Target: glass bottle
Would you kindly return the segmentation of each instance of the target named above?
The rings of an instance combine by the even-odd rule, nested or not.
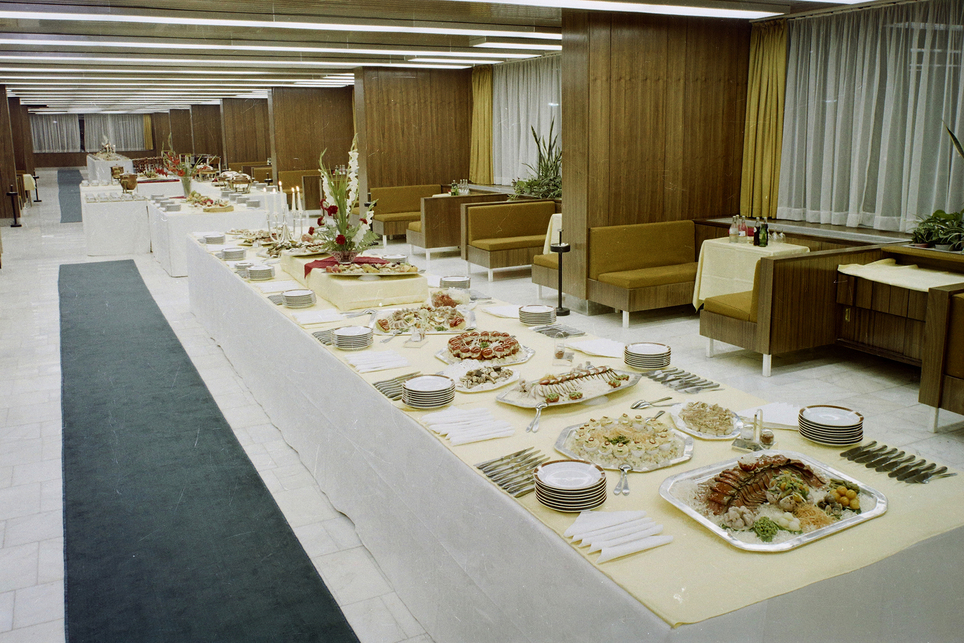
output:
[[[740,215],[734,215],[732,222],[729,228],[729,239],[730,243],[737,243],[739,239],[740,232],[738,219]]]
[[[755,223],[753,230],[753,246],[760,246],[760,235],[761,225],[759,217],[757,217]]]
[[[764,219],[761,224],[759,235],[759,243],[760,247],[767,247],[769,242],[768,224],[766,219]]]

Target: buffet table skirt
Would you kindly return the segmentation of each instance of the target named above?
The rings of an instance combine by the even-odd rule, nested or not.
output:
[[[749,641],[798,640],[803,631],[813,640],[840,640],[855,632],[862,638],[902,642],[964,626],[962,611],[954,607],[964,585],[964,564],[955,549],[964,544],[961,528],[915,547],[910,546],[964,524],[961,478],[950,478],[923,488],[900,484],[837,457],[838,450],[807,444],[796,432],[777,432],[777,447],[809,454],[884,492],[891,504],[886,515],[785,554],[753,554],[734,549],[658,497],[657,488],[665,477],[735,456],[728,443],[698,441],[692,461],[669,469],[630,476],[631,496],[609,496],[601,511],[644,510],[676,540],[669,545],[602,564],[560,536],[576,517],[543,508],[532,494],[514,500],[483,477],[471,464],[534,445],[550,456],[561,429],[597,417],[625,413],[634,399],[663,397],[668,389],[645,379],[631,391],[616,392],[600,405],[575,405],[547,410],[538,434],[523,431],[533,412],[494,402],[495,393],[456,394],[459,408],[485,407],[517,428],[513,437],[453,447],[418,423],[423,413],[407,411],[376,392],[370,383],[410,371],[435,372],[444,366],[433,354],[444,346],[445,337],[432,337],[422,349],[405,349],[401,340],[371,350],[395,350],[412,362],[409,368],[359,375],[343,361],[349,354],[323,347],[308,331],[295,323],[290,311],[271,304],[262,293],[196,243],[188,245],[191,307],[337,508],[354,520],[357,532],[415,616],[436,641],[584,641],[588,640]],[[478,310],[480,327],[506,329],[537,352],[531,363],[518,367],[527,378],[546,372],[552,341],[511,320],[497,320]],[[726,387],[697,398],[741,409],[761,403],[759,399]],[[914,574],[913,589],[898,581],[901,574]],[[621,366],[620,360],[592,358],[593,363]],[[619,476],[608,474],[609,492]]]
[[[750,243],[731,243],[728,238],[705,240],[700,251],[692,305],[698,310],[705,299],[715,296],[752,290],[756,265],[762,257],[769,257],[808,253],[809,247],[785,243],[772,243],[765,247],[754,246]]]
[[[926,292],[931,288],[957,284],[962,282],[962,275],[958,273],[921,268],[915,265],[898,265],[895,259],[889,258],[867,264],[851,264],[838,266],[839,272],[871,281],[922,292]]]
[[[91,181],[109,181],[112,179],[111,168],[117,166],[122,166],[124,169],[124,173],[133,173],[133,163],[131,159],[124,157],[120,157],[114,160],[102,160],[88,154],[87,159],[87,179]]]
[[[264,224],[266,215],[263,210],[234,206],[236,210],[229,212],[205,212],[199,208],[188,208],[182,205],[182,211],[168,212],[159,208],[153,202],[149,202],[148,209],[152,243],[152,252],[166,272],[173,277],[187,277],[186,244],[192,242],[192,233],[209,232],[224,232],[235,229],[257,228]]]
[[[320,298],[344,311],[407,304],[422,304],[428,299],[428,281],[423,275],[415,274],[408,276],[383,278],[375,277],[369,281],[353,277],[333,276],[320,269],[313,269],[306,278],[304,272],[305,264],[314,260],[318,257],[304,258],[296,257],[283,253],[281,259],[281,267],[283,271],[316,293]]]
[[[147,208],[148,201],[142,198],[130,201],[102,202],[88,203],[83,194],[81,198],[82,216],[87,256],[96,256],[146,254],[151,252],[151,239]]]

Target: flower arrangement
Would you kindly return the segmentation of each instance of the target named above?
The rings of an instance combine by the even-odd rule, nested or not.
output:
[[[366,217],[353,213],[353,209],[358,203],[358,155],[357,138],[353,140],[349,155],[349,164],[347,169],[337,169],[333,171],[324,164],[324,151],[319,158],[323,192],[321,206],[323,214],[317,221],[318,227],[308,229],[312,241],[322,247],[341,263],[349,263],[358,254],[376,243],[380,237],[371,230],[370,220],[375,203],[369,205]]]

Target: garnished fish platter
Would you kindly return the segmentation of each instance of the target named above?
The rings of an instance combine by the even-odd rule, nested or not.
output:
[[[886,512],[888,500],[882,493],[827,465],[802,454],[789,451],[765,450],[668,477],[660,487],[660,496],[734,547],[755,552],[780,552],[790,550],[872,519]]]
[[[459,333],[474,327],[474,314],[464,312],[452,306],[430,306],[424,305],[417,308],[409,308],[396,310],[376,316],[374,330],[381,334],[395,334],[409,331],[415,328],[419,328],[428,334]]]
[[[631,417],[624,413],[620,418],[603,417],[599,419],[591,419],[586,423],[564,428],[555,444],[556,450],[572,458],[586,460],[610,470],[619,470],[620,465],[629,464],[634,472],[644,472],[669,467],[692,459],[694,440],[654,418]]]
[[[630,373],[619,371],[607,366],[593,367],[587,363],[576,367],[567,373],[546,375],[538,380],[522,380],[514,387],[495,398],[500,402],[525,408],[533,408],[544,403],[550,406],[556,406],[580,403],[610,394],[616,391],[628,389],[638,383],[642,375],[638,373]]]

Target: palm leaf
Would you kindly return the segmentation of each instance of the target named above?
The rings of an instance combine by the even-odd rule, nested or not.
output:
[[[951,138],[956,149],[963,159],[964,157],[964,148],[961,143],[955,135],[949,128],[945,122],[945,128],[947,132]]]

